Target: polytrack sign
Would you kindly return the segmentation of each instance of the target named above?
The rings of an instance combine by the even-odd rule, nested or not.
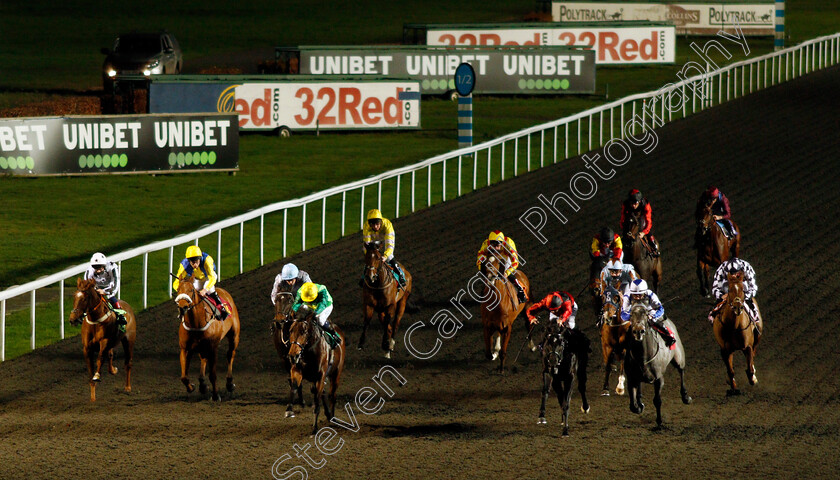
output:
[[[541,94],[592,93],[595,89],[595,53],[592,49],[565,47],[482,46],[470,47],[392,46],[303,46],[276,48],[277,58],[294,60],[299,66],[301,75],[373,75],[406,77],[420,82],[421,94],[442,94],[455,91],[454,76],[457,67],[462,63],[470,63],[476,72],[476,88],[473,94]]]
[[[542,24],[435,24],[425,25],[427,44],[441,46],[504,45],[588,46],[596,51],[596,63],[606,65],[675,63],[676,27],[672,24],[651,24],[647,22],[628,22],[624,24],[611,23],[606,25],[590,24],[581,26],[554,23]]]
[[[272,130],[284,127],[293,130],[386,129],[415,129],[420,127],[420,85],[415,81],[379,81],[375,82],[355,81],[337,82],[246,83],[235,87],[235,110],[239,117],[240,130]]]
[[[745,2],[729,1],[713,1],[675,2],[665,1],[653,2],[635,1],[613,2],[587,1],[552,1],[552,19],[557,22],[607,22],[640,20],[673,22],[676,26],[678,34],[703,35],[713,35],[722,30],[733,33],[736,23],[744,35],[761,36],[773,36],[775,29],[775,0],[754,0]]]

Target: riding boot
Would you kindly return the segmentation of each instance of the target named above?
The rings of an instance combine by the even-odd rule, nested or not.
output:
[[[650,252],[653,257],[657,257],[660,256],[660,252],[658,243],[652,235],[648,235],[647,237]]]
[[[228,313],[225,305],[219,297],[217,292],[213,292],[208,294],[216,305],[216,308],[218,312],[216,316],[217,320],[224,321],[228,317]]]
[[[524,289],[516,278],[515,272],[507,277],[509,281],[511,281],[515,288],[516,288],[517,292],[518,299],[520,303],[524,303],[527,301],[527,297],[525,294]]]
[[[396,260],[392,258],[388,263],[391,268],[392,268],[396,275],[399,287],[403,289],[405,288],[405,284],[406,282],[404,274],[401,267]]]
[[[325,333],[327,333],[327,338],[330,348],[334,349],[339,345],[340,341],[340,335],[336,332],[334,328],[327,319],[322,326],[321,326]]]
[[[126,331],[127,321],[124,314],[118,313],[115,315],[117,316],[116,323],[118,329],[121,333],[125,333]]]
[[[662,337],[665,342],[666,346],[670,348],[672,346],[676,343],[676,340],[671,333],[665,326],[655,322],[651,322],[654,328]]]

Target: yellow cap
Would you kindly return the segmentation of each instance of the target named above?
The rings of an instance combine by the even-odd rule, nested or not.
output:
[[[301,287],[300,291],[301,299],[305,302],[312,302],[317,298],[318,294],[318,288],[315,283],[309,282],[305,282]]]
[[[372,209],[368,211],[367,216],[367,220],[377,220],[375,219],[382,220],[383,218],[381,212],[377,209]]]
[[[502,242],[502,244],[505,240],[505,236],[502,232],[498,231],[494,231],[489,234],[488,241],[493,241]]]
[[[192,245],[187,248],[186,253],[186,258],[200,257],[202,256],[202,252],[198,246],[196,245]]]

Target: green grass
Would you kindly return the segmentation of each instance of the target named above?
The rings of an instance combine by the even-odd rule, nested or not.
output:
[[[422,101],[422,130],[412,132],[296,135],[289,139],[258,135],[243,135],[240,142],[240,172],[234,176],[218,173],[152,176],[141,175],[64,178],[0,178],[2,245],[0,249],[0,287],[21,283],[87,261],[93,251],[112,253],[189,232],[201,226],[275,202],[290,199],[419,161],[457,148],[455,103],[429,97]],[[431,1],[409,6],[370,0],[366,2],[317,2],[283,2],[283,12],[277,2],[254,2],[233,8],[226,4],[157,2],[129,13],[126,4],[105,3],[89,9],[88,2],[45,3],[12,1],[0,3],[0,17],[5,19],[4,49],[0,49],[0,108],[22,101],[35,101],[54,90],[95,88],[102,57],[97,51],[122,30],[166,27],[178,35],[187,59],[284,44],[399,43],[404,22],[517,21],[534,8],[533,1],[470,2],[463,8],[453,8],[450,2]],[[599,68],[597,76],[597,96],[476,97],[474,107],[476,143],[578,112],[632,93],[650,91],[676,80],[676,71],[690,58],[688,45],[704,38],[680,38],[676,65],[629,68]],[[840,13],[840,5],[827,6],[814,0],[789,8],[788,27],[794,42],[833,32]],[[284,238],[282,213],[265,216],[264,261],[273,261],[301,249],[300,208],[288,212],[288,229]],[[362,209],[358,192],[346,197],[348,218],[344,231],[340,230],[341,196],[327,200],[326,241],[357,232]],[[29,351],[29,309],[13,310],[9,304],[6,359]],[[147,288],[148,306],[168,299],[168,250],[149,255],[150,283]],[[58,339],[58,302],[48,302],[37,306],[37,346]],[[223,279],[239,272],[239,228],[225,229],[219,259]],[[123,263],[123,295],[138,311],[142,309],[141,258]],[[244,271],[260,266],[259,219],[245,224]],[[442,201],[441,166],[432,169],[432,198],[426,198],[426,172],[417,172],[416,208]],[[473,171],[473,159],[463,159],[461,188],[465,192],[487,184],[486,158],[481,157]],[[321,244],[321,203],[307,205],[306,248]],[[386,215],[393,216],[396,202],[395,179],[384,184],[382,203]],[[752,58],[772,50],[771,38],[748,38]],[[457,195],[457,162],[448,162],[446,199]],[[409,175],[401,178],[400,215],[410,212]],[[216,257],[216,234],[200,239],[200,246]],[[513,145],[506,146],[505,178],[513,177]],[[500,180],[500,152],[494,149],[491,182]],[[519,142],[519,174],[526,170],[527,142]],[[568,154],[578,154],[576,125],[571,127]],[[377,204],[376,187],[365,191],[365,210]],[[532,169],[538,165],[538,137],[532,138]],[[587,124],[580,133],[582,151],[589,150]],[[186,244],[175,248],[174,263],[180,259]],[[564,158],[567,146],[558,141],[558,158]],[[76,19],[79,8],[85,8],[92,16]],[[743,53],[733,50],[732,62],[744,59]],[[12,89],[37,89],[32,92],[1,93]],[[79,331],[67,326],[67,336]],[[74,285],[68,279],[65,294]],[[65,315],[72,308],[65,300]],[[552,150],[544,161],[553,160]],[[174,14],[179,20],[164,20]]]

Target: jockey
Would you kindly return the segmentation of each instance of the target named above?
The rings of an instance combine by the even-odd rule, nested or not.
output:
[[[592,239],[590,255],[592,260],[599,259],[607,259],[611,258],[616,259],[623,260],[623,247],[620,235],[616,234],[608,227],[603,227],[599,234]]]
[[[108,261],[104,254],[97,252],[91,256],[90,265],[84,275],[84,280],[94,279],[96,286],[96,291],[107,298],[110,305],[115,312],[117,316],[116,324],[120,332],[125,333],[127,321],[122,310],[119,310],[119,303],[118,298],[120,287],[119,268],[117,264]]]
[[[178,270],[177,277],[173,282],[173,289],[177,291],[181,281],[193,275],[194,281],[193,285],[201,296],[209,298],[215,305],[213,306],[219,311],[215,315],[218,320],[223,321],[227,318],[228,314],[227,306],[219,297],[215,289],[217,278],[213,259],[207,253],[203,253],[197,245],[192,245],[187,248],[185,258],[181,262]]]
[[[697,203],[695,217],[697,221],[702,220],[705,214],[705,209],[710,206],[715,220],[721,227],[725,235],[730,239],[737,233],[731,221],[731,212],[728,199],[719,189],[713,186],[709,186],[703,193]]]
[[[276,276],[271,294],[271,300],[274,305],[275,301],[275,297],[279,292],[283,282],[292,287],[292,295],[296,294],[297,292],[304,283],[311,282],[310,276],[307,272],[299,270],[297,266],[291,263],[287,263],[282,268],[281,273]]]
[[[302,305],[306,305],[313,309],[317,320],[322,329],[327,333],[328,342],[331,348],[335,348],[340,343],[340,337],[329,321],[329,316],[333,310],[333,301],[331,296],[325,286],[306,281],[296,293],[295,301],[292,307],[293,312],[297,312]]]
[[[363,228],[363,243],[380,242],[385,247],[382,253],[385,261],[396,274],[400,289],[405,287],[405,278],[402,270],[399,264],[395,259],[393,254],[395,247],[395,231],[391,222],[382,216],[381,212],[377,209],[370,209],[367,214],[367,221]]]
[[[527,317],[531,326],[535,325],[538,321],[535,314],[542,311],[548,311],[549,315],[549,320],[555,321],[560,325],[564,324],[571,329],[575,329],[575,319],[578,307],[574,299],[568,292],[562,291],[555,291],[547,296],[542,300],[530,306],[526,312]]]
[[[629,229],[628,222],[631,216],[640,216],[642,224],[639,227],[639,235],[642,243],[652,255],[657,256],[660,254],[658,244],[653,236],[649,235],[652,228],[652,211],[650,203],[644,197],[640,191],[636,189],[632,189],[629,193],[627,198],[622,204],[622,208],[619,227],[626,233]],[[646,235],[650,238],[650,243],[645,239]]]
[[[622,294],[626,293],[626,289],[633,280],[640,278],[634,268],[632,264],[625,264],[616,258],[607,263],[600,275],[600,279],[607,284],[614,286],[618,281],[619,285],[618,289]]]
[[[754,297],[758,289],[755,277],[755,273],[753,267],[746,261],[736,257],[732,257],[720,265],[716,271],[713,282],[712,292],[717,300],[717,304],[709,314],[708,319],[713,324],[714,318],[723,306],[728,296],[728,283],[727,274],[733,274],[739,272],[743,272],[744,284],[744,290],[746,302],[744,306],[753,322],[757,324],[759,317],[758,310],[754,302]]]
[[[665,340],[666,346],[670,347],[675,344],[676,340],[670,330],[661,323],[665,318],[665,311],[657,295],[648,289],[647,284],[643,279],[636,279],[631,282],[627,293],[624,294],[621,315],[622,320],[626,321],[630,320],[631,309],[634,305],[639,304],[643,305],[646,309],[651,320],[650,324]]]
[[[501,231],[495,230],[490,233],[488,237],[482,244],[478,252],[477,263],[479,270],[482,264],[487,258],[488,255],[494,255],[504,266],[505,270],[503,274],[514,286],[517,291],[518,300],[523,303],[527,301],[523,286],[521,285],[516,277],[515,273],[519,265],[519,258],[514,241],[510,238],[505,236]]]

